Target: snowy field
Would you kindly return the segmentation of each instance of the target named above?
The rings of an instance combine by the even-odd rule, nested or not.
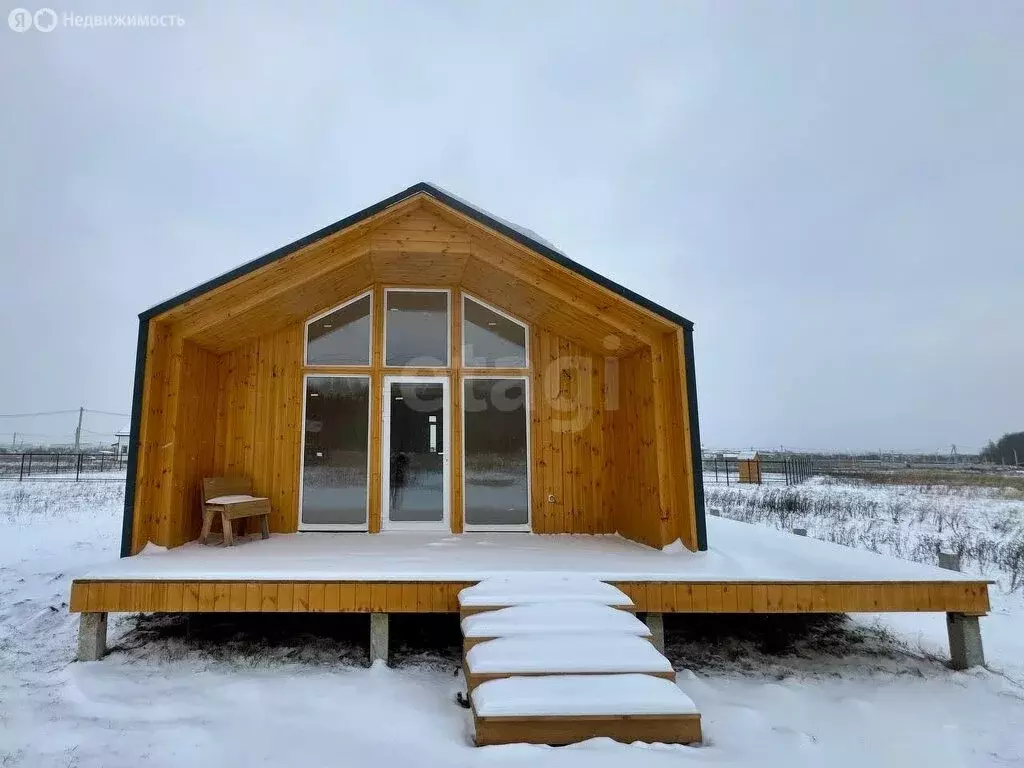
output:
[[[112,616],[110,655],[99,663],[72,663],[78,621],[66,611],[70,579],[117,556],[122,490],[116,483],[0,482],[0,767],[17,766],[378,766],[593,766],[694,765],[719,766],[926,766],[930,768],[1020,765],[1024,758],[1024,589],[1011,590],[1012,569],[1003,561],[1021,527],[1021,501],[1003,496],[895,487],[839,486],[816,482],[801,487],[804,511],[777,515],[753,496],[777,489],[743,488],[735,498],[711,500],[726,516],[753,519],[778,527],[804,526],[818,536],[912,557],[926,551],[929,535],[966,543],[967,569],[1000,581],[992,590],[993,613],[981,621],[990,669],[960,673],[947,670],[944,618],[940,615],[859,616],[855,621],[798,617],[672,617],[667,623],[668,654],[679,674],[679,684],[702,711],[706,744],[702,747],[624,746],[600,739],[567,748],[515,746],[473,749],[469,715],[452,702],[461,681],[456,675],[458,634],[452,622],[441,635],[394,627],[395,664],[367,669],[363,617],[254,617],[167,619]],[[838,498],[848,500],[854,512],[833,518]]]
[[[1002,588],[1010,592],[1024,589],[1024,492],[1013,488],[931,485],[925,486],[881,485],[818,476],[801,485],[786,487],[758,485],[705,486],[707,509],[738,521],[767,525],[784,530],[806,528],[809,537],[923,563],[936,564],[938,550],[960,554],[964,571],[999,581]]]

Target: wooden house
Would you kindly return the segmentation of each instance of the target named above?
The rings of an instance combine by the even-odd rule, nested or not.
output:
[[[74,580],[70,610],[83,613],[79,658],[103,655],[107,612],[355,612],[373,614],[373,654],[386,655],[386,615],[397,612],[459,612],[459,592],[487,578],[525,572],[572,573],[614,584],[658,633],[664,612],[756,612],[946,611],[971,643],[989,601],[985,581],[715,518],[705,521],[691,322],[573,261],[546,241],[429,184],[421,183],[152,308],[140,316],[121,559]],[[228,547],[201,546],[203,479],[244,476],[269,503],[270,538]]]
[[[197,539],[201,522],[200,486],[203,476],[245,475],[272,502],[272,532],[418,530],[513,530],[540,533],[615,533],[658,548],[679,538],[691,551],[706,547],[690,322],[579,265],[535,237],[427,184],[420,184],[141,314],[122,555],[134,554],[149,542],[172,548]]]

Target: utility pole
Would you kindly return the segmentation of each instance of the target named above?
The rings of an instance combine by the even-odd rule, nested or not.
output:
[[[12,438],[12,449],[16,448],[17,434],[18,433],[14,432]]]
[[[75,452],[78,453],[80,449],[81,436],[84,407],[80,407],[77,427],[75,433]]]

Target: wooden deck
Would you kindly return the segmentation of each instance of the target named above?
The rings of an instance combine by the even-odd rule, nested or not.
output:
[[[458,613],[458,592],[474,581],[384,581],[198,580],[94,579],[84,578],[73,581],[70,604],[71,612],[217,612]],[[632,598],[638,612],[689,613],[765,613],[948,612],[982,616],[989,611],[988,584],[983,581],[928,582],[894,581],[858,582],[753,582],[619,581],[614,583]]]
[[[767,613],[941,612],[982,615],[989,611],[988,582],[953,572],[712,517],[712,550],[706,553],[664,552],[615,536],[551,536],[522,533],[471,534],[425,533],[344,534],[320,533],[280,534],[228,548],[188,545],[113,561],[73,581],[70,604],[73,612],[237,612],[458,613],[458,591],[489,576],[542,572],[582,575],[614,584],[631,597],[637,612],[688,613]]]

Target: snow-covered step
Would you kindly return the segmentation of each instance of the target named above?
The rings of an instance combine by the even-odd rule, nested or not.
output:
[[[671,681],[643,674],[617,674],[613,675],[569,675],[538,677],[512,677],[484,682],[472,691],[471,697],[477,745],[520,743],[549,744],[568,744],[599,736],[629,743],[636,741],[671,743],[696,743],[701,741],[700,715],[694,703]]]
[[[674,680],[675,674],[669,661],[645,638],[623,634],[536,634],[496,638],[474,645],[465,655],[465,674],[468,686],[471,691],[485,681],[517,675],[604,674],[641,673]]]
[[[544,634],[618,634],[648,638],[652,635],[649,628],[634,615],[626,611],[599,603],[566,601],[519,605],[473,614],[462,619],[461,626],[467,651],[480,642],[501,637]]]
[[[590,602],[629,610],[633,610],[633,603],[629,596],[614,586],[592,578],[557,573],[553,574],[530,574],[489,578],[462,590],[459,594],[460,608],[464,616],[486,610],[533,603],[564,602]]]

